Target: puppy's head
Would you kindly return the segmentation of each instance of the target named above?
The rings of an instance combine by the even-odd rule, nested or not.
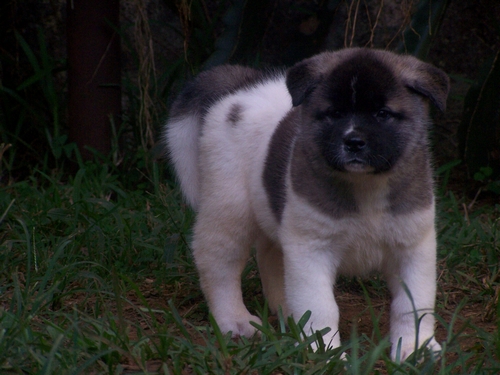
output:
[[[384,51],[355,48],[332,52],[327,52],[301,62],[289,69],[287,73],[287,85],[294,106],[300,106],[301,126],[301,137],[310,149],[309,153],[314,158],[320,156],[329,167],[337,171],[360,173],[381,173],[391,170],[403,156],[427,147],[427,129],[429,117],[429,101],[444,112],[449,86],[449,80],[445,73],[431,65],[410,56],[403,56]]]

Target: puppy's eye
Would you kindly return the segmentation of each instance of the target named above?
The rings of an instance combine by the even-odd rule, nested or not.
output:
[[[393,113],[390,111],[386,109],[381,109],[376,113],[375,117],[379,118],[377,119],[385,120],[393,117]]]
[[[342,111],[337,109],[330,108],[328,111],[328,116],[334,119],[340,119],[344,117],[345,117],[345,112]]]

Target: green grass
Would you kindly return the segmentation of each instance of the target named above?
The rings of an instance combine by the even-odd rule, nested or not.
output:
[[[357,333],[355,327],[339,349],[321,349],[314,353],[307,348],[317,337],[304,338],[300,323],[286,322],[284,318],[268,320],[268,313],[260,294],[260,286],[250,263],[243,289],[257,289],[257,296],[248,303],[265,320],[259,337],[235,341],[222,335],[208,315],[207,309],[197,285],[197,277],[187,243],[193,214],[181,203],[178,191],[160,177],[162,165],[151,165],[152,179],[138,173],[124,172],[108,164],[84,164],[70,179],[35,170],[29,178],[0,188],[0,373],[5,374],[274,374],[321,374],[325,373],[366,374],[382,373],[401,374],[497,374],[500,368],[500,330],[498,326],[498,278],[499,207],[484,207],[464,216],[460,202],[451,192],[441,197],[439,207],[440,256],[442,267],[438,300],[439,324],[442,330],[444,353],[442,358],[417,362],[411,358],[403,364],[394,364],[388,357],[388,340],[378,331]],[[490,324],[485,326],[479,318],[463,317],[463,309],[471,305],[489,319]],[[380,282],[367,283],[366,302],[370,309],[370,293],[384,287]],[[379,315],[372,312],[373,327],[378,327]],[[347,361],[339,360],[342,352],[348,353]],[[458,296],[454,286],[462,288]]]

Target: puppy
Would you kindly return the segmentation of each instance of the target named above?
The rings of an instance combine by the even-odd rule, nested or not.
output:
[[[430,124],[429,102],[444,112],[450,81],[442,71],[413,57],[377,50],[354,48],[320,54],[300,62],[285,72],[262,72],[242,66],[221,66],[202,73],[186,86],[172,106],[164,137],[185,198],[197,213],[192,248],[202,287],[212,313],[223,332],[231,331],[233,336],[251,336],[255,330],[250,321],[260,323],[259,318],[249,313],[242,300],[241,273],[254,245],[265,295],[273,311],[281,306],[286,313],[297,319],[310,309],[311,315],[306,327],[307,334],[330,326],[324,340],[333,347],[341,345],[338,332],[339,312],[332,290],[338,274],[360,275],[379,270],[385,277],[392,294],[390,339],[393,345],[391,355],[404,359],[414,351],[416,342],[438,352],[440,347],[434,338],[434,310],[436,287],[436,260],[435,203],[427,130]]]

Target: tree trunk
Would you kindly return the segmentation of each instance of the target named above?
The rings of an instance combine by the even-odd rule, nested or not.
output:
[[[92,159],[93,153],[87,148],[91,148],[105,155],[109,154],[111,146],[111,120],[117,126],[119,126],[121,106],[120,37],[116,31],[119,23],[119,0],[67,0],[68,89],[68,119],[70,140],[76,142],[81,154],[85,160]]]

